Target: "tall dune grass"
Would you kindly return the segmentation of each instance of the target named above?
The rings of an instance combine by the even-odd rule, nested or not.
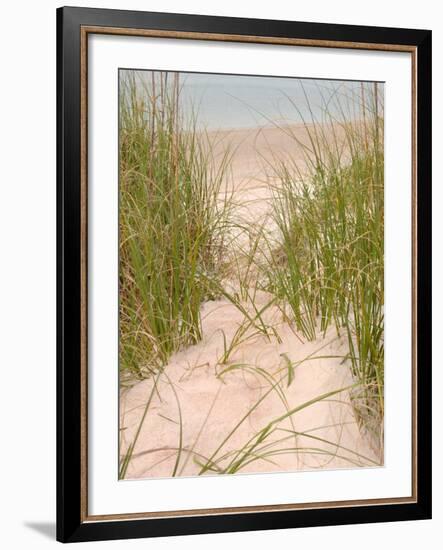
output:
[[[296,328],[308,339],[312,340],[334,323],[338,333],[346,334],[353,374],[360,384],[359,392],[354,392],[354,403],[358,417],[380,443],[382,435],[384,400],[384,196],[383,115],[383,106],[377,83],[361,89],[365,92],[359,97],[361,118],[349,121],[343,108],[341,117],[335,118],[326,110],[323,122],[305,121],[308,143],[301,143],[293,133],[293,140],[303,147],[305,166],[283,159],[275,159],[273,170],[280,183],[274,190],[273,216],[279,231],[279,244],[273,247],[268,257],[268,288],[290,307]]]
[[[219,199],[220,186],[229,161],[227,153],[216,169],[212,161],[210,144],[203,132],[196,130],[195,119],[184,120],[180,112],[180,83],[178,74],[150,72],[150,81],[133,71],[121,71],[120,76],[120,221],[120,362],[122,375],[141,377],[149,376],[167,362],[170,355],[182,346],[198,342],[201,337],[200,305],[212,291],[206,281],[217,278],[217,267],[223,247],[223,233],[228,211],[228,199]]]

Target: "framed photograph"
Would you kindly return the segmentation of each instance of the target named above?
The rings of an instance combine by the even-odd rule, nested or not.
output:
[[[66,542],[421,519],[431,518],[431,31],[81,8],[61,8],[57,11],[58,215],[58,454],[57,539]]]

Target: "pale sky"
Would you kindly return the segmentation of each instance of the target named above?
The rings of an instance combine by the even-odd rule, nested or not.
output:
[[[314,118],[320,121],[324,115],[325,107],[334,116],[339,116],[339,103],[346,112],[346,117],[360,117],[359,104],[361,100],[362,86],[361,82],[302,79],[294,78],[232,75],[197,73],[182,73],[180,75],[182,113],[186,116],[194,110],[198,115],[198,125],[209,129],[264,126],[274,123],[282,123],[301,122],[303,117],[308,123]],[[151,80],[151,71],[137,71],[137,76],[147,82]],[[364,92],[367,99],[374,88],[373,83],[364,83]],[[378,84],[379,99],[383,97],[383,84]]]

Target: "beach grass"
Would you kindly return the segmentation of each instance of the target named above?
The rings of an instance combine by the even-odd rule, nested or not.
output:
[[[180,83],[178,74],[152,72],[152,79],[148,81],[133,70],[120,75],[120,197],[119,214],[120,240],[120,369],[125,376],[142,378],[151,375],[166,364],[170,355],[181,347],[198,342],[201,338],[200,304],[212,295],[207,280],[217,280],[219,260],[223,249],[223,235],[228,213],[228,198],[220,199],[220,187],[229,162],[228,152],[216,167],[211,158],[211,146],[204,133],[197,131],[194,117],[184,120],[180,112]]]
[[[272,170],[280,183],[274,187],[273,216],[279,231],[278,244],[268,242],[270,251],[266,268],[268,274],[266,288],[276,295],[285,306],[289,305],[297,330],[309,340],[314,340],[332,324],[336,327],[337,333],[346,335],[353,375],[359,383],[359,390],[353,393],[357,415],[364,425],[379,441],[382,436],[384,404],[384,173],[383,140],[383,106],[375,82],[360,99],[362,119],[348,120],[343,109],[341,118],[333,117],[326,112],[322,122],[305,122],[308,141],[301,144],[295,132],[291,138],[303,148],[305,164],[301,169],[300,164],[275,157]]]

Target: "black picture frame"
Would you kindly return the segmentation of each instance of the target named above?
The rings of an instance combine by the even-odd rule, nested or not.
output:
[[[221,17],[69,7],[57,9],[57,451],[57,540],[67,542],[255,530],[426,519],[431,518],[431,30],[421,30]],[[86,154],[82,141],[84,119],[82,115],[82,29],[91,27],[105,29],[132,29],[179,33],[200,33],[224,35],[231,41],[236,37],[270,37],[276,41],[292,40],[307,44],[311,41],[321,41],[325,47],[346,43],[351,47],[370,48],[374,45],[383,45],[392,50],[399,46],[408,48],[415,54],[415,171],[416,181],[415,208],[416,220],[415,243],[415,343],[416,363],[415,392],[415,443],[416,493],[413,500],[349,505],[341,505],[248,512],[200,513],[182,516],[139,518],[89,518],[85,510],[85,479],[86,441],[84,436],[86,401],[86,373],[81,367],[86,347],[86,332],[81,312],[88,298],[83,286],[87,260],[82,255],[82,214],[87,198],[82,192],[82,156]]]

